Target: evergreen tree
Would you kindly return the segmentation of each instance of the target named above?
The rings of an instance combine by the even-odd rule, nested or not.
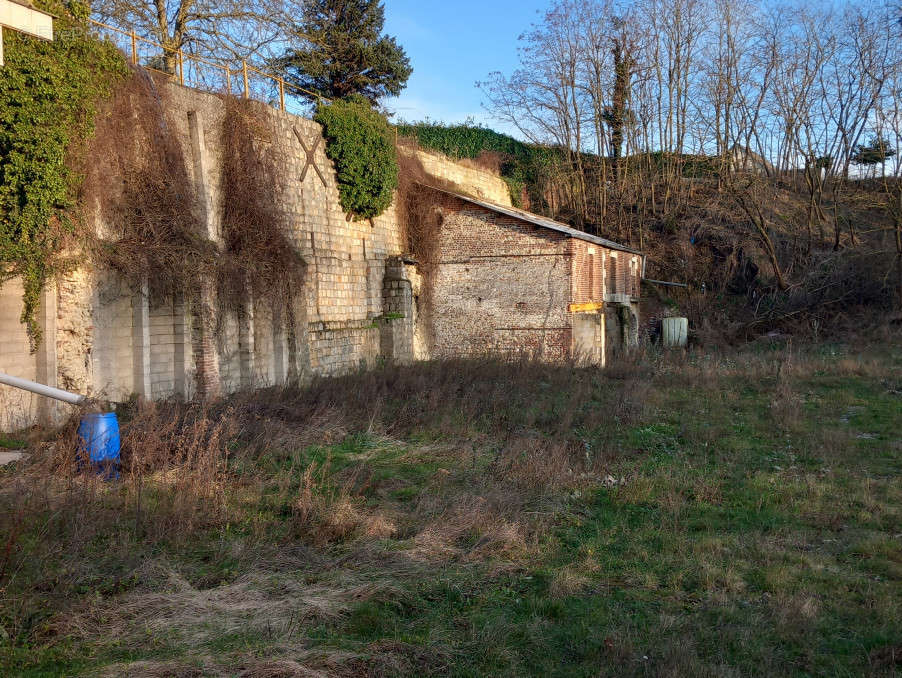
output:
[[[310,0],[305,6],[301,23],[294,30],[300,46],[289,50],[275,63],[287,81],[316,95],[332,99],[344,98],[354,94],[361,95],[373,103],[386,96],[400,94],[412,72],[409,60],[403,49],[393,37],[382,35],[384,24],[384,5],[378,0]]]
[[[895,156],[896,151],[891,148],[889,141],[879,136],[871,137],[870,144],[856,146],[855,151],[851,159],[852,163],[860,166],[869,167],[876,167],[876,165],[884,165],[887,160]]]

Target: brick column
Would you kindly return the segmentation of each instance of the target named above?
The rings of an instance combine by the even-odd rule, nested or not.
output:
[[[192,346],[194,355],[196,396],[201,399],[215,399],[221,395],[221,384],[218,355],[215,339],[215,291],[213,281],[202,280],[198,292],[192,305]]]

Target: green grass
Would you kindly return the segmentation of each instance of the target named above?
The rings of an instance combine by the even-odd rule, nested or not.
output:
[[[896,675],[902,665],[902,398],[885,384],[900,382],[900,356],[884,351],[858,357],[839,347],[817,347],[805,355],[698,356],[627,376],[543,372],[532,379],[534,392],[500,400],[494,384],[473,377],[444,392],[452,402],[397,423],[410,404],[402,397],[381,403],[382,427],[358,424],[299,449],[275,443],[254,460],[235,454],[228,519],[189,532],[142,539],[124,518],[84,543],[45,514],[31,523],[19,544],[36,556],[51,543],[78,546],[44,570],[26,566],[3,581],[3,627],[17,632],[0,643],[0,675],[48,676],[119,672],[135,661],[151,662],[158,672],[200,671],[205,675],[269,675],[275,665],[287,675],[302,675],[300,666],[330,675],[443,676],[821,676]],[[361,523],[322,541],[297,522],[296,501],[309,463],[327,469],[315,491],[334,499],[328,510],[339,513],[343,487]],[[573,474],[536,466],[530,448],[551,456],[564,440]],[[613,404],[642,390],[643,406],[631,414],[617,414]],[[474,399],[491,415],[458,417],[450,411]],[[92,620],[87,633],[73,641],[64,620]],[[392,531],[366,532],[373,516],[393,525]],[[569,408],[575,409],[570,429],[560,425]],[[83,572],[67,585],[66,568]]]
[[[3,434],[0,434],[0,448],[11,450],[21,450],[27,448],[27,442],[20,439],[9,437]]]

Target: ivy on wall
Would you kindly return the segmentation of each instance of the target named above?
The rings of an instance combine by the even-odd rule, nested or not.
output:
[[[319,106],[314,119],[323,126],[323,133],[326,140],[326,153],[335,165],[342,208],[357,219],[373,218],[383,213],[391,205],[394,190],[398,185],[398,168],[393,131],[385,118],[371,107],[369,103],[356,96]]]
[[[109,94],[116,81],[127,73],[127,64],[121,53],[109,43],[100,42],[87,34],[86,23],[90,10],[88,3],[78,0],[46,0],[35,4],[38,8],[55,15],[55,41],[48,42],[7,30],[4,35],[6,65],[0,68],[0,266],[0,284],[14,277],[21,277],[24,289],[22,322],[26,324],[33,346],[40,339],[40,329],[35,318],[41,292],[47,279],[59,267],[58,254],[65,236],[73,230],[68,210],[72,207],[80,179],[77,163],[84,142],[92,133],[96,101]]]

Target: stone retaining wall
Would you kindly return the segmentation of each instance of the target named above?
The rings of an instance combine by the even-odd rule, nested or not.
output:
[[[410,267],[401,260],[407,245],[393,206],[375,220],[350,221],[341,208],[335,174],[318,123],[257,103],[247,104],[256,107],[269,128],[254,143],[273,144],[282,186],[274,186],[271,198],[283,211],[293,240],[306,265],[303,295],[291,308],[271,308],[269,303],[249,298],[239,309],[220,310],[212,281],[206,281],[191,299],[150,299],[149,286],[127,285],[112,272],[86,268],[71,270],[49,285],[42,313],[45,340],[33,354],[21,322],[21,285],[11,280],[0,289],[0,370],[91,396],[122,401],[135,395],[147,398],[190,397],[325,375],[335,375],[377,364],[381,360],[406,362],[414,358],[414,314]],[[184,188],[197,196],[207,237],[220,240],[223,198],[221,130],[226,111],[222,97],[184,87],[158,84],[166,115],[165,129],[178,139],[192,185]],[[428,175],[490,200],[510,204],[506,183],[491,173],[456,164],[438,155],[417,153]],[[17,428],[61,410],[43,405],[17,391],[0,386],[0,426]],[[109,232],[109,225],[97,222],[98,232]],[[312,164],[308,163],[308,150],[316,147]]]

